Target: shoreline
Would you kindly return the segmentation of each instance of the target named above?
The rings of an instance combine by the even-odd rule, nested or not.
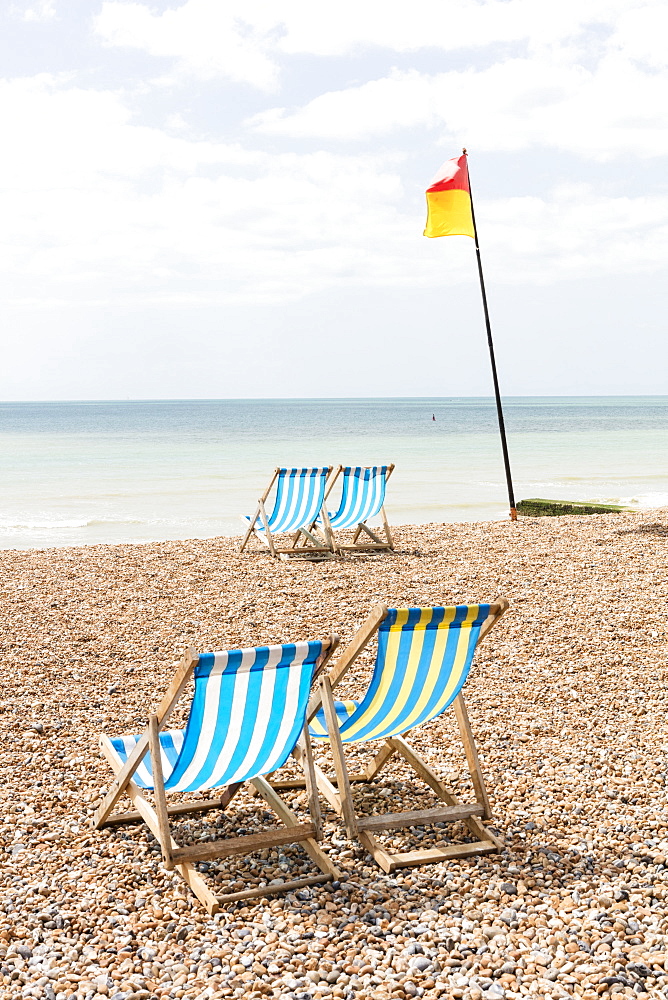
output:
[[[90,549],[94,547],[135,546],[143,547],[152,545],[212,542],[219,540],[233,541],[242,539],[245,531],[240,531],[234,534],[217,534],[213,535],[139,540],[83,542],[66,544],[33,545],[19,548],[3,547],[0,543],[0,553],[17,552],[48,552],[66,549]],[[445,521],[439,520],[431,521],[398,523],[392,520],[390,529],[398,531],[417,529],[439,529],[444,526],[476,525],[506,523],[510,519],[506,508],[498,516],[481,519],[469,519],[458,521]],[[668,510],[668,507],[634,507],[630,505],[624,509],[622,513],[648,515],[654,513],[660,514]],[[518,514],[518,521],[536,520],[535,516],[522,514]],[[253,552],[263,552],[258,546]],[[569,517],[594,515],[568,515]],[[590,502],[598,504],[599,500]]]
[[[0,718],[5,747],[0,793],[3,820],[0,877],[11,911],[0,915],[0,988],[34,996],[96,1000],[121,994],[127,998],[320,997],[433,997],[604,996],[636,996],[637,982],[658,998],[668,984],[668,810],[667,629],[668,575],[665,567],[668,509],[620,514],[397,526],[397,553],[317,563],[288,563],[238,552],[238,537],[0,550],[0,631],[5,671]],[[478,651],[464,692],[492,803],[493,823],[507,843],[504,853],[382,874],[327,812],[324,842],[348,881],[229,908],[210,919],[180,881],[165,871],[144,828],[136,825],[95,832],[87,826],[100,790],[112,774],[96,748],[96,733],[139,732],[171,677],[171,665],[187,644],[201,651],[340,634],[345,644],[376,601],[399,605],[491,600],[500,595],[510,599],[510,610]],[[427,760],[470,802],[448,713],[410,736]],[[382,790],[403,801],[432,804],[428,793],[406,785],[401,767],[389,766],[365,803],[370,812],[387,805]],[[206,875],[221,888],[253,872],[234,857]],[[440,831],[406,831],[426,846]],[[297,849],[284,849],[287,867],[302,861]],[[255,808],[253,799],[238,797],[234,808]],[[240,945],[239,930],[249,930],[250,947]]]

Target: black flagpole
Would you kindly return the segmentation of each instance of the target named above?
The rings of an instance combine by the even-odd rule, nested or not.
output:
[[[511,520],[517,520],[517,515],[505,429],[505,425],[498,380],[489,314],[478,239],[468,167],[468,158],[466,149],[463,149],[463,153],[466,158],[467,176],[469,187],[475,246],[483,305],[495,396],[498,420],[507,485]]]

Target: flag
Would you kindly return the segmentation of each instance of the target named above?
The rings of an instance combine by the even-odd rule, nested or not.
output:
[[[452,235],[466,235],[474,238],[474,230],[466,154],[461,157],[447,160],[440,169],[426,193],[428,213],[424,235],[428,237],[436,237]]]

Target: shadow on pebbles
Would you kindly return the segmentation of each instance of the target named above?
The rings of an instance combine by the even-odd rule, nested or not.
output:
[[[0,552],[0,604],[3,681],[1,698],[0,997],[100,998],[339,997],[449,997],[462,998],[668,996],[666,905],[668,901],[668,780],[666,511],[644,514],[530,519],[490,523],[402,527],[396,553],[321,563],[273,563],[263,554],[238,555],[238,539]],[[169,680],[172,664],[187,644],[203,650],[321,637],[334,629],[347,641],[375,602],[416,605],[491,600],[501,594],[512,607],[479,650],[465,693],[492,800],[494,824],[507,845],[501,853],[384,875],[328,812],[325,845],[345,876],[342,881],[207,914],[176,876],[163,870],[157,846],[145,829],[135,825],[96,832],[89,826],[94,806],[111,773],[97,751],[97,733],[139,731]],[[221,893],[313,870],[300,848],[291,846],[200,868]],[[471,795],[453,721],[448,714],[408,738],[463,798]],[[374,786],[354,792],[363,812],[432,804],[431,793],[398,763],[391,762]],[[179,821],[176,828],[183,841],[257,828],[269,818],[258,799],[238,797],[229,813]],[[466,840],[464,828],[414,828],[385,838],[394,847]],[[368,678],[368,659],[349,681],[348,693],[359,694]],[[290,798],[303,815],[303,795]]]

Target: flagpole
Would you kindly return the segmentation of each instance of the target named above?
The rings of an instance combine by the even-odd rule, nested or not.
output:
[[[517,516],[505,428],[505,424],[498,380],[492,334],[479,245],[468,166],[468,158],[467,151],[464,147],[463,153],[466,158],[467,177],[470,195],[475,247],[481,291],[484,314],[495,396],[497,413],[507,485],[511,520],[516,522]]]

